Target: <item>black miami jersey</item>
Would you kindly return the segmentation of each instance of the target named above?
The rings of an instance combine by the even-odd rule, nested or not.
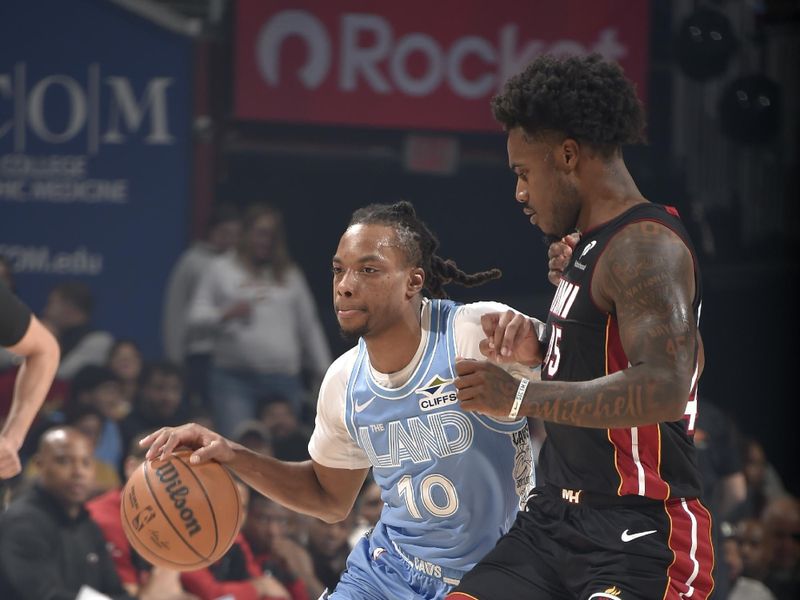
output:
[[[606,429],[585,428],[545,422],[547,437],[539,459],[542,474],[547,484],[570,490],[580,490],[609,495],[638,496],[659,500],[682,497],[694,498],[700,495],[700,484],[692,438],[697,407],[696,400],[697,366],[688,395],[686,414],[682,420],[635,427]],[[542,365],[542,380],[587,381],[627,368],[629,364],[621,343],[616,315],[600,310],[591,297],[591,285],[595,266],[611,240],[625,227],[634,223],[648,221],[664,225],[681,238],[692,253],[695,269],[696,293],[693,303],[694,313],[699,320],[702,292],[695,250],[674,208],[642,202],[612,220],[583,234],[564,273],[550,308],[547,324],[547,354]]]

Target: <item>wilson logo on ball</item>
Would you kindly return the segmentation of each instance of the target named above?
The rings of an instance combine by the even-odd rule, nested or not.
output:
[[[165,490],[173,504],[174,508],[178,511],[183,524],[190,536],[193,536],[203,529],[196,519],[193,510],[186,506],[186,500],[189,490],[180,479],[178,471],[171,461],[163,466],[159,467],[155,472],[160,482],[165,485]]]

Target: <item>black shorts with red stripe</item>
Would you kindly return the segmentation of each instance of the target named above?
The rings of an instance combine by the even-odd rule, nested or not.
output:
[[[520,512],[511,530],[501,538],[495,548],[466,575],[449,599],[506,600],[532,599],[575,600],[617,599],[622,600],[706,600],[713,589],[712,569],[714,561],[711,537],[711,517],[699,500],[678,498],[665,501],[655,501],[636,496],[609,497],[556,488],[542,488],[534,491],[524,511]]]

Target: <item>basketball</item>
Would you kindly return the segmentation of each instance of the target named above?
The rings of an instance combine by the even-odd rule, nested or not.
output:
[[[191,451],[179,449],[163,461],[144,461],[128,480],[122,492],[121,513],[123,528],[132,547],[145,559],[154,565],[181,571],[196,570],[212,564],[224,555],[231,546],[239,531],[243,516],[239,493],[231,475],[225,467],[214,461],[200,465],[189,465]]]

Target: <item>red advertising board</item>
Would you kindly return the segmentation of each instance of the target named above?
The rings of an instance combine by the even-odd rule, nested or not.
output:
[[[375,2],[371,0],[348,0],[305,2],[282,0],[238,0],[236,10],[235,116],[240,119],[423,129],[471,131],[497,131],[488,103],[509,76],[523,69],[532,58],[545,52],[562,55],[597,52],[620,63],[644,99],[648,55],[649,13],[647,0],[561,0],[557,2],[537,0],[405,0],[401,2]]]

